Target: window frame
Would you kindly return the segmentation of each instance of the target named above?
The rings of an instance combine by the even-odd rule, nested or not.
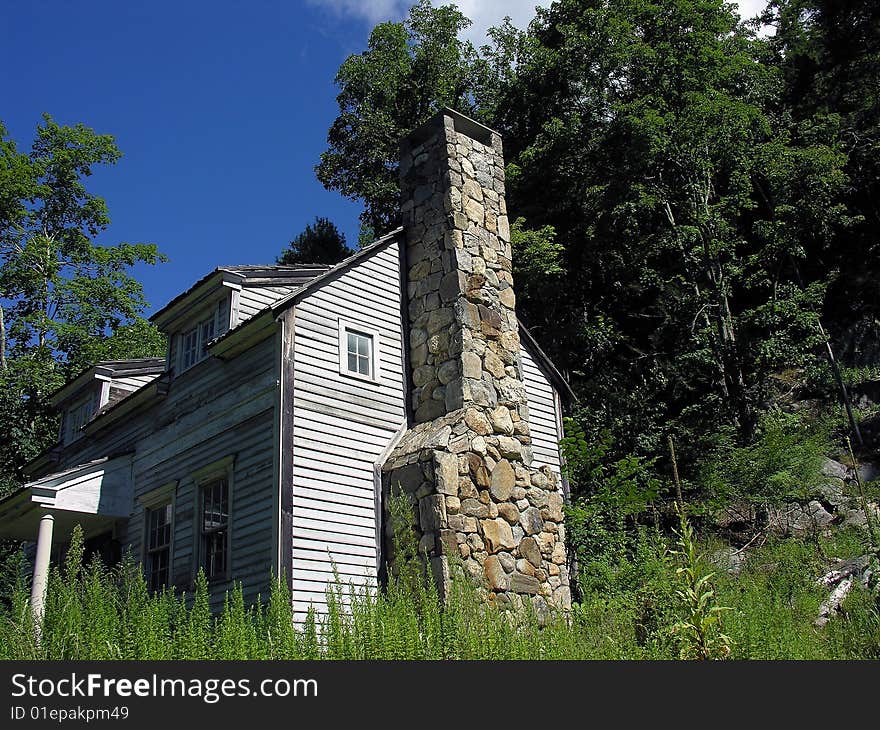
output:
[[[340,375],[368,382],[376,383],[381,381],[380,370],[381,365],[380,350],[381,338],[376,330],[339,318],[338,358]],[[370,345],[369,359],[370,373],[366,374],[350,370],[348,366],[348,334],[351,334],[367,338]]]
[[[165,586],[171,588],[174,584],[174,556],[176,521],[176,501],[178,481],[174,480],[139,497],[138,501],[143,509],[143,530],[141,544],[141,564],[148,587],[151,592],[157,590],[151,586],[151,573],[150,556],[154,551],[150,546],[150,514],[164,507],[170,507],[169,540],[165,548],[168,552],[167,580]]]
[[[193,579],[197,575],[200,568],[204,569],[205,575],[209,583],[228,581],[231,576],[232,557],[233,509],[234,487],[233,478],[235,455],[226,457],[193,473],[195,507],[194,512]],[[208,534],[215,534],[221,529],[225,529],[224,564],[223,571],[209,575],[205,566],[206,552],[204,521],[204,490],[221,480],[225,481],[227,514],[225,527],[214,530]]]
[[[186,372],[196,365],[210,357],[207,347],[210,342],[218,337],[221,317],[221,309],[225,307],[231,307],[231,301],[228,296],[217,300],[209,309],[202,309],[199,315],[190,319],[188,325],[177,333],[178,343],[176,361],[179,373]],[[188,337],[194,337],[190,346],[186,345]],[[188,363],[188,352],[193,359]],[[231,319],[231,308],[228,315]]]
[[[148,590],[152,593],[160,591],[171,584],[171,560],[172,556],[171,547],[173,536],[174,519],[172,501],[169,499],[164,502],[145,509],[145,518],[146,522],[145,531],[145,570]],[[167,540],[163,543],[156,545],[152,544],[154,533],[152,522],[153,515],[157,515],[163,511],[167,511],[168,520],[159,528],[168,530]],[[162,553],[166,554],[164,570],[165,574],[164,581],[154,583],[154,579],[163,569],[156,569],[153,561]]]
[[[63,441],[66,443],[72,443],[82,437],[82,428],[87,424],[97,411],[96,404],[96,394],[93,392],[77,401],[67,409],[64,421],[64,436]],[[78,426],[74,427],[74,415],[82,419]]]

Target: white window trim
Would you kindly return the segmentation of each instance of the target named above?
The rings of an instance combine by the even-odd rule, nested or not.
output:
[[[83,434],[82,429],[91,419],[96,414],[96,393],[92,392],[76,401],[67,409],[64,420],[64,443],[71,443],[81,438]],[[73,414],[82,410],[87,404],[90,408],[89,413],[79,426],[74,429],[73,424]]]
[[[174,583],[174,557],[176,522],[176,501],[178,480],[174,480],[144,494],[137,498],[138,503],[142,506],[143,513],[141,522],[143,527],[141,546],[141,562],[142,570],[146,573],[149,554],[148,544],[149,540],[149,511],[170,503],[171,509],[170,536],[168,547],[169,553],[168,578],[168,587],[172,587]],[[149,581],[149,575],[145,578]]]
[[[339,334],[338,341],[338,359],[340,375],[351,378],[373,383],[381,381],[380,371],[381,365],[381,339],[379,333],[373,329],[341,318],[337,321]],[[371,341],[371,355],[370,360],[371,374],[367,375],[350,371],[347,362],[348,347],[347,342],[348,331],[369,337]]]
[[[233,479],[235,455],[230,455],[205,466],[192,473],[195,501],[193,538],[194,536],[192,575],[194,581],[202,564],[202,523],[203,519],[202,510],[202,487],[207,484],[219,478],[225,478],[227,482],[228,515],[226,545],[226,569],[224,575],[217,575],[208,579],[211,584],[230,580],[232,573],[232,560],[234,479]]]
[[[206,352],[205,356],[201,357],[202,350],[207,350],[208,343],[223,334],[220,330],[220,305],[225,302],[229,309],[229,323],[227,327],[231,327],[232,315],[231,307],[232,303],[229,296],[217,300],[211,305],[210,314],[207,308],[202,309],[200,314],[190,319],[185,327],[181,328],[175,336],[177,339],[176,366],[178,374],[185,372],[211,357],[210,353]],[[189,366],[184,366],[185,337],[195,329],[196,333],[195,354],[196,359]],[[210,320],[213,322],[213,336],[205,341],[203,337],[205,323]]]

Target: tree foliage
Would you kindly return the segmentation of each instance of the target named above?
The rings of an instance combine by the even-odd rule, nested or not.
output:
[[[290,265],[312,263],[331,265],[337,263],[353,253],[347,246],[344,235],[340,233],[334,223],[326,218],[316,217],[314,224],[308,224],[304,230],[291,240],[287,247],[277,259],[277,264]]]
[[[452,9],[430,9],[423,3],[407,23],[377,26],[366,52],[345,61],[338,76],[340,111],[318,174],[326,185],[365,202],[365,218],[389,223],[396,195],[394,140],[442,104],[456,106],[499,130],[504,137],[509,210],[529,223],[512,228],[519,311],[572,381],[583,406],[577,415],[592,440],[609,431],[612,460],[630,452],[650,456],[662,453],[668,433],[683,445],[685,460],[708,450],[716,432],[732,425],[741,440],[748,441],[776,391],[779,371],[805,367],[821,356],[827,333],[846,351],[852,327],[870,328],[876,288],[876,174],[877,13],[860,3],[787,0],[771,3],[767,18],[777,25],[777,36],[764,40],[722,0],[557,0],[521,32],[507,23],[491,32],[489,44],[478,51],[454,39],[454,28],[468,22]],[[446,48],[440,76],[415,72],[421,48]],[[336,165],[332,180],[322,168],[344,151],[349,163]],[[360,153],[369,145],[382,152],[365,166]],[[421,89],[418,103],[405,93],[414,83]]]
[[[161,335],[140,316],[146,304],[140,283],[131,275],[130,268],[139,263],[155,264],[164,259],[153,244],[120,243],[112,246],[97,245],[95,238],[111,223],[105,201],[87,189],[86,181],[96,166],[114,164],[122,156],[111,136],[98,134],[82,124],[64,127],[45,114],[29,153],[20,152],[0,125],[0,326],[0,426],[6,436],[0,449],[0,471],[7,486],[16,483],[22,465],[55,439],[55,423],[47,408],[46,397],[69,377],[98,359],[161,354],[165,350]]]
[[[328,188],[365,204],[362,221],[380,235],[393,228],[398,222],[399,188],[397,178],[398,141],[407,133],[445,104],[465,112],[473,110],[470,94],[474,84],[476,52],[472,44],[459,40],[458,33],[471,24],[454,5],[434,9],[428,0],[421,0],[411,10],[407,19],[401,22],[387,22],[376,26],[370,35],[367,50],[347,58],[337,73],[339,115],[328,132],[328,147],[316,169],[318,179]]]

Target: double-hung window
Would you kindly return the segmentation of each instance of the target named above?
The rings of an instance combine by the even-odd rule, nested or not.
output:
[[[198,361],[201,348],[199,344],[199,327],[195,327],[183,333],[181,337],[181,370],[185,370],[191,367]]]
[[[155,506],[146,510],[146,570],[148,587],[150,591],[157,591],[169,585],[172,526],[172,505],[169,501],[163,504]]]
[[[201,507],[200,512],[200,531],[201,535],[200,556],[201,567],[209,580],[225,578],[228,574],[229,534],[229,480],[225,477],[219,477],[203,484],[200,490]]]
[[[142,559],[147,585],[150,591],[159,591],[172,584],[172,566],[173,554],[175,497],[178,481],[173,481],[139,496],[137,501],[143,506],[144,513],[142,548]]]
[[[180,335],[180,358],[181,372],[186,370],[208,357],[207,345],[215,338],[216,325],[215,313],[209,317],[200,321],[196,325],[185,331]]]

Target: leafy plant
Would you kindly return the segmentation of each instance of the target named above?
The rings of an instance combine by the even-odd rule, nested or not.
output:
[[[703,469],[702,480],[711,498],[720,503],[739,500],[760,504],[777,504],[785,500],[807,496],[825,480],[820,471],[823,460],[832,449],[829,430],[826,424],[794,413],[787,413],[777,409],[769,411],[760,421],[755,440],[747,446],[737,446],[732,434],[722,432],[714,453]]]
[[[679,518],[676,547],[671,552],[680,562],[675,572],[678,579],[676,593],[682,607],[682,617],[673,625],[671,630],[679,642],[679,655],[681,659],[724,659],[730,656],[732,642],[729,636],[723,632],[722,614],[732,609],[717,604],[715,590],[711,582],[715,573],[706,571],[694,537],[694,533],[683,509],[676,505]]]

